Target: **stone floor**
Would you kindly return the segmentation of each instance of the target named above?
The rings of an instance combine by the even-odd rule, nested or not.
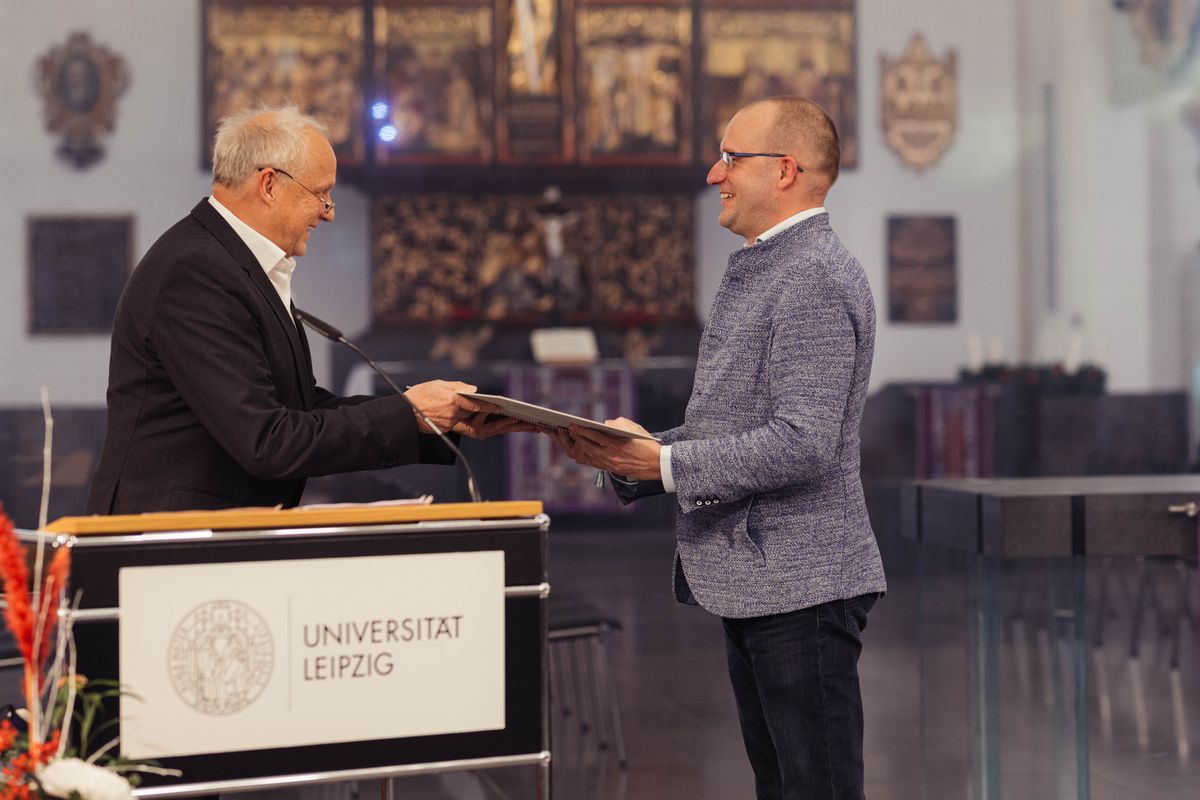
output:
[[[1040,562],[1005,564],[996,572],[993,651],[981,648],[987,626],[979,604],[983,583],[979,561],[940,550],[919,555],[910,542],[884,541],[890,593],[871,612],[861,665],[866,721],[867,797],[894,800],[1032,800],[1079,797],[1075,692],[1079,666],[1085,663],[1090,795],[1094,800],[1178,800],[1200,796],[1200,651],[1197,644],[1200,583],[1195,564],[1155,561],[1087,562],[1085,616],[1072,606],[1070,566]],[[586,597],[622,623],[610,641],[629,763],[620,769],[612,749],[598,748],[595,725],[587,732],[554,705],[553,799],[562,800],[727,800],[753,797],[752,777],[744,755],[726,675],[720,621],[697,608],[678,605],[670,594],[669,571],[674,535],[665,527],[638,529],[616,524],[577,530],[558,523],[551,531],[551,580],[554,594]],[[395,796],[415,800],[493,800],[536,797],[532,768],[414,777],[393,782]],[[380,781],[263,793],[257,797],[374,800],[382,795]],[[979,686],[991,658],[998,701],[989,707]],[[1086,621],[1086,645],[1073,650],[1075,621]],[[988,791],[985,764],[995,765]],[[986,714],[998,715],[989,729]]]
[[[1039,561],[1004,565],[999,574],[996,650],[999,723],[993,733],[994,781],[984,793],[983,700],[980,689],[979,562],[943,550],[918,558],[911,543],[884,542],[890,592],[871,612],[861,665],[866,718],[866,796],[891,800],[962,800],[999,797],[1029,800],[1082,797],[1076,771],[1076,730],[1069,567]],[[753,797],[752,778],[742,748],[726,676],[720,622],[703,611],[674,603],[668,581],[673,539],[669,529],[630,529],[615,525],[609,529],[551,531],[551,577],[554,593],[587,597],[621,622],[624,628],[610,638],[629,762],[619,769],[613,752],[598,749],[594,730],[585,733],[555,705],[553,797],[559,800],[724,800]],[[1090,797],[1094,800],[1178,800],[1200,796],[1200,650],[1196,647],[1200,582],[1194,565],[1150,561],[1088,563],[1087,676]],[[481,800],[536,797],[532,769],[405,779],[393,783],[396,798]],[[348,787],[327,787],[306,797],[347,797]],[[381,786],[376,782],[356,787],[359,798],[378,798]]]

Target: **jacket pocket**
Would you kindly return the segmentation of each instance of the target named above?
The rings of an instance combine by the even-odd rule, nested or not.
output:
[[[761,532],[757,536],[749,524],[751,513],[757,499],[757,495],[751,495],[745,505],[744,511],[740,516],[737,531],[742,538],[753,550],[765,565],[766,556],[760,540]]]
[[[237,507],[241,504],[235,500],[199,490],[182,487],[175,487],[172,491],[169,503],[169,510],[175,511],[194,510],[218,510]]]

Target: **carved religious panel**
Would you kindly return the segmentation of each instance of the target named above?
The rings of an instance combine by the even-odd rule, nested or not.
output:
[[[701,18],[701,33],[703,53],[699,91],[701,99],[701,146],[706,159],[716,159],[718,145],[730,117],[742,106],[769,96],[788,94],[800,95],[822,105],[836,126],[841,140],[842,168],[856,168],[859,155],[859,131],[857,107],[856,8],[854,0],[797,0],[785,3],[762,2],[752,4],[772,7],[750,7],[727,1],[704,5]]]
[[[364,154],[362,77],[364,46],[364,10],[359,0],[315,0],[287,3],[264,0],[206,0],[204,22],[205,42],[203,78],[204,116],[204,160],[208,162],[217,123],[223,116],[263,103],[275,105],[291,101],[329,127],[329,137],[341,164],[361,163]]]
[[[584,161],[688,161],[692,158],[691,63],[692,13],[690,7],[669,5],[584,4],[577,9],[577,69],[579,108],[579,158]]]
[[[636,324],[654,320],[693,320],[693,194],[594,194],[563,198],[553,186],[541,195],[404,195],[378,198],[373,205],[373,317],[377,325],[448,323],[476,320],[519,323],[589,323]]]
[[[887,219],[887,241],[888,307],[890,322],[951,323],[957,319],[957,263],[956,220],[953,216],[893,215]]]
[[[376,84],[386,99],[376,100],[370,111],[375,124],[376,156],[380,163],[433,163],[480,162],[490,160],[493,150],[493,7],[475,2],[417,3],[392,0],[376,7],[374,24]]]

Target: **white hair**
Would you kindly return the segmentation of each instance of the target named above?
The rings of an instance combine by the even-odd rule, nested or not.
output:
[[[312,129],[322,134],[327,134],[327,128],[292,104],[272,107],[264,105],[256,108],[247,109],[228,116],[220,121],[215,138],[213,152],[213,181],[228,188],[236,188],[251,178],[262,167],[274,167],[292,172],[300,167],[307,153],[307,144],[303,136],[306,129]]]

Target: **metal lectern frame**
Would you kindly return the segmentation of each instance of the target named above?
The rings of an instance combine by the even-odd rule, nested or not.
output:
[[[48,532],[52,545],[72,547],[72,586],[83,589],[81,607],[73,615],[81,674],[119,678],[117,647],[120,614],[117,596],[118,574],[123,566],[213,563],[501,550],[505,553],[505,690],[506,726],[504,730],[318,745],[158,759],[163,766],[181,769],[185,777],[174,779],[151,776],[133,794],[140,798],[172,798],[335,782],[379,779],[505,767],[535,766],[538,800],[550,798],[549,678],[546,639],[546,599],[550,591],[546,568],[546,548],[550,519],[543,512],[502,517],[495,504],[461,504],[464,519],[445,519],[447,506],[427,506],[440,511],[431,519],[411,519],[421,514],[415,508],[397,516],[410,521],[375,524],[216,530],[200,529],[90,535]],[[326,764],[326,769],[297,772],[283,764]],[[40,534],[33,531],[17,531],[23,544],[35,544]]]

